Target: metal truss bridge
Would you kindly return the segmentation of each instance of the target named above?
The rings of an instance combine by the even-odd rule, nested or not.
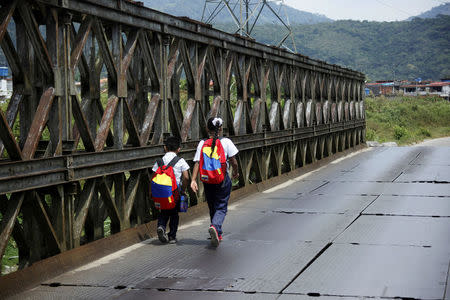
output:
[[[220,116],[224,121],[224,133],[231,138],[240,150],[238,161],[241,178],[234,188],[242,191],[251,190],[252,186],[297,170],[317,161],[364,143],[365,127],[363,94],[364,75],[355,71],[258,43],[251,39],[225,33],[193,20],[171,16],[124,0],[1,0],[0,5],[0,43],[13,77],[13,93],[6,109],[0,111],[0,258],[4,255],[9,240],[14,239],[19,251],[19,269],[26,268],[39,261],[154,220],[157,212],[149,198],[149,168],[163,153],[162,141],[169,135],[180,136],[183,142],[181,154],[191,165],[197,142],[206,136],[206,119],[211,116]],[[194,209],[204,201],[192,192],[189,205]]]

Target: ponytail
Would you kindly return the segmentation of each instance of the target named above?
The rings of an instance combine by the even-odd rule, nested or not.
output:
[[[209,118],[207,122],[207,127],[209,131],[214,132],[214,136],[212,141],[211,150],[211,154],[215,152],[214,151],[217,139],[218,139],[219,131],[222,126],[223,122],[221,118]]]
[[[211,156],[212,154],[213,152],[214,154],[214,151],[217,138],[218,140],[218,136],[219,128],[221,127],[216,127],[214,131],[214,135],[211,148],[212,149],[211,152]]]

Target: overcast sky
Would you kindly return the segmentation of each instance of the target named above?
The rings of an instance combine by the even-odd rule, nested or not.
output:
[[[448,0],[313,0],[285,0],[286,4],[300,10],[309,12],[322,14],[334,20],[348,19],[357,20],[380,21],[398,21],[403,20],[429,10],[433,7],[449,2]]]

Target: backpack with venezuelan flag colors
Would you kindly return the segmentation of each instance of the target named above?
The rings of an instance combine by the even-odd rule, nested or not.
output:
[[[154,174],[151,180],[151,186],[152,198],[155,204],[155,207],[162,210],[169,210],[175,208],[177,202],[179,198],[179,193],[177,184],[173,169],[174,165],[180,160],[180,157],[176,156],[166,166],[160,157],[157,161],[158,168]]]
[[[219,138],[215,141],[214,153],[210,153],[213,152],[211,148],[213,139],[209,139],[204,142],[201,150],[199,166],[200,178],[202,182],[210,184],[217,184],[221,183],[224,179],[227,171],[227,167],[225,154],[224,149]]]

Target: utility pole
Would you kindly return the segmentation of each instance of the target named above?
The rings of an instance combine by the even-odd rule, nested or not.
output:
[[[296,52],[295,42],[292,35],[292,31],[286,10],[284,10],[285,14],[283,17],[280,13],[284,7],[284,0],[205,0],[203,11],[202,20],[200,21],[210,24],[214,24],[215,20],[219,18],[222,23],[227,15],[230,16],[236,27],[234,33],[238,33],[243,36],[249,37],[253,37],[253,31],[256,25],[261,23],[261,16],[274,20],[273,24],[281,26],[287,33],[283,35],[282,39],[274,42],[276,46],[285,48],[293,52]],[[293,51],[285,43],[288,38],[292,40]]]

